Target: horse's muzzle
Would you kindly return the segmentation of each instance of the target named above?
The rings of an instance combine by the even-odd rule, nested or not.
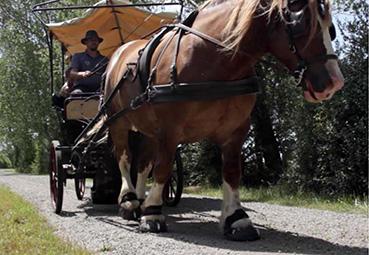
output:
[[[341,90],[344,84],[344,80],[341,78],[331,77],[331,78],[328,85],[327,85],[325,90],[321,92],[318,92],[314,91],[313,87],[310,81],[306,80],[305,79],[306,85],[306,89],[304,92],[304,96],[307,101],[312,103],[316,103],[331,99],[334,94],[338,91]]]

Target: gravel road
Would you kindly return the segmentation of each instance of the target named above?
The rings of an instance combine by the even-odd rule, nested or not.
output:
[[[225,240],[218,229],[218,219],[220,212],[221,200],[205,197],[184,195],[177,208],[165,208],[163,212],[168,215],[167,220],[169,232],[160,234],[140,233],[136,231],[137,223],[124,220],[117,215],[118,206],[93,206],[88,198],[78,202],[71,179],[64,193],[63,213],[59,216],[53,213],[50,205],[48,176],[38,176],[17,174],[4,170],[0,170],[0,185],[6,185],[32,203],[56,230],[56,234],[91,251],[101,254],[143,254],[147,255],[156,254],[184,254],[193,255],[208,254],[212,255],[229,254],[245,254],[249,255],[274,254],[345,254],[349,255],[368,254],[368,216],[351,214],[337,213],[327,211],[280,206],[263,203],[243,203],[255,225],[259,228],[262,236],[261,240],[253,242],[234,242]]]

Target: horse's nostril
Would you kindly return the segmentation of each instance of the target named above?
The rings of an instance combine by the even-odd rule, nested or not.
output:
[[[326,98],[329,98],[331,94],[329,93],[327,93]]]

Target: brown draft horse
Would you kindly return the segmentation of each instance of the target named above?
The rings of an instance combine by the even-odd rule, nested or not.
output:
[[[254,76],[254,66],[261,57],[268,53],[273,55],[290,70],[299,70],[299,76],[305,82],[304,97],[308,102],[320,102],[331,98],[334,93],[342,88],[344,81],[331,45],[332,28],[330,3],[326,0],[216,0],[208,2],[200,8],[192,28],[222,42],[225,46],[221,47],[191,32],[187,32],[182,36],[176,62],[179,82],[232,81]],[[128,113],[115,121],[109,128],[122,175],[122,188],[118,202],[125,218],[129,219],[133,212],[141,210],[140,230],[155,232],[166,231],[165,217],[161,213],[163,187],[171,173],[176,147],[180,143],[189,143],[206,139],[218,144],[222,151],[224,195],[220,223],[223,234],[231,240],[255,240],[259,238],[259,232],[252,224],[247,214],[241,207],[238,190],[241,176],[240,161],[241,148],[249,129],[251,112],[256,98],[256,94],[246,94],[211,100],[193,100],[153,104],[147,101],[139,108]],[[125,44],[114,53],[107,69],[107,77],[105,87],[105,95],[109,95],[122,78],[123,74],[138,61],[139,51],[145,47],[147,40],[139,40]],[[170,80],[170,72],[178,34],[173,31],[164,36],[154,53],[150,65],[158,67],[153,84],[168,84]],[[128,135],[130,130],[138,130],[147,137],[141,161],[136,190],[131,182],[130,173],[131,154],[128,144]],[[109,107],[109,115],[116,113],[129,104],[131,99],[140,94],[140,79],[135,79],[134,71],[129,73]],[[145,199],[144,182],[153,167],[154,183]],[[142,204],[138,200],[144,200]]]

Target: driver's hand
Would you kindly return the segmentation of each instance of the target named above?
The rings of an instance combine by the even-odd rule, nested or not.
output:
[[[85,78],[91,75],[92,73],[92,72],[88,70],[83,72],[82,73],[82,77]]]

